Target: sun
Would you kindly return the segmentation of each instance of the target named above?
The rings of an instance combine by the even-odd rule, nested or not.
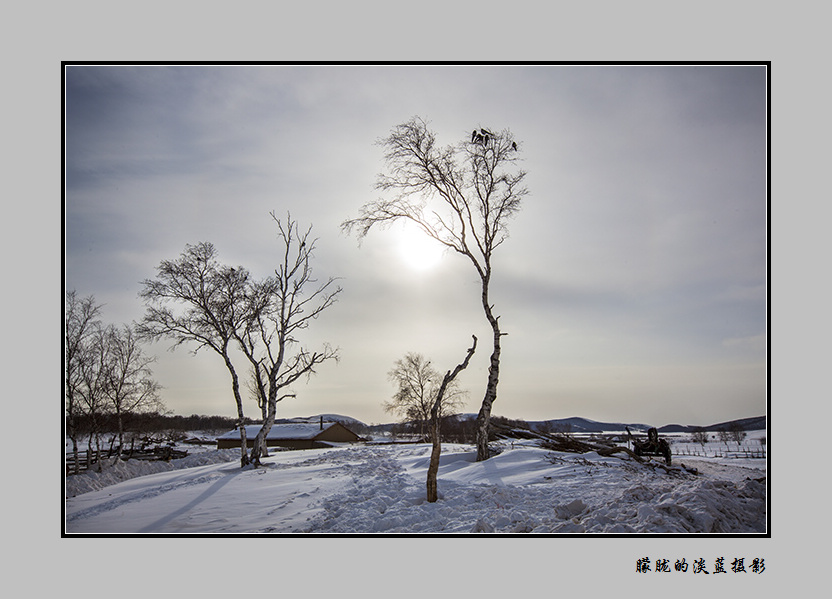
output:
[[[437,241],[428,237],[427,235],[411,226],[407,226],[397,234],[399,253],[404,262],[413,270],[423,271],[428,270],[438,265],[443,255],[443,246]]]

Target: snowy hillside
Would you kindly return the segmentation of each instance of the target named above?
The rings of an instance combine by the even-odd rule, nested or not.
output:
[[[93,474],[67,477],[65,527],[67,533],[225,534],[266,533],[380,534],[443,533],[594,533],[617,534],[642,533],[766,533],[766,460],[758,459],[684,457],[685,468],[673,472],[622,458],[548,451],[528,443],[504,443],[501,454],[479,463],[471,446],[444,444],[438,483],[440,500],[432,504],[425,501],[425,481],[430,445],[356,445],[313,450],[277,452],[265,460],[265,467],[240,469],[236,450],[208,450],[168,464],[119,464],[120,473]],[[166,469],[101,487],[114,480],[128,478],[132,467]],[[98,476],[100,482],[84,487],[83,481]]]

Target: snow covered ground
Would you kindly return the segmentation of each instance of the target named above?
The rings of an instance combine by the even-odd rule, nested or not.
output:
[[[684,456],[675,459],[674,466],[683,463],[697,474],[683,470],[671,473],[618,457],[552,452],[527,443],[503,444],[501,454],[477,463],[472,446],[444,444],[439,475],[439,502],[427,503],[425,485],[430,445],[361,445],[275,453],[258,468],[239,468],[239,450],[203,450],[171,463],[130,461],[98,473],[67,477],[64,531],[69,534],[299,534],[499,534],[611,534],[766,533],[767,460]]]

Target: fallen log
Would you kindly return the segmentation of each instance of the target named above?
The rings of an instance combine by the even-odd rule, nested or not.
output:
[[[640,463],[653,468],[660,468],[669,474],[678,474],[684,471],[693,474],[699,474],[696,469],[686,468],[683,463],[680,467],[669,466],[646,459],[626,447],[601,441],[592,443],[580,440],[561,434],[551,434],[505,426],[498,423],[492,423],[495,435],[502,438],[512,438],[539,439],[541,448],[570,453],[589,453],[594,452],[603,457],[621,457],[614,454],[623,453]]]
[[[542,447],[553,450],[577,453],[598,452],[612,452],[623,451],[642,461],[640,457],[627,448],[601,442],[589,443],[561,434],[553,434],[534,431],[527,429],[519,429],[492,422],[491,426],[494,430],[495,436],[502,438],[540,439]]]

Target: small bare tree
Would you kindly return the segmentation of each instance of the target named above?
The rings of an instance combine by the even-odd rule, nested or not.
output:
[[[468,366],[469,362],[475,351],[477,343],[477,336],[473,336],[472,346],[468,349],[465,359],[452,371],[448,371],[443,378],[438,390],[431,409],[431,415],[430,426],[432,442],[432,448],[426,483],[427,489],[427,502],[436,502],[438,498],[437,480],[441,449],[440,429],[442,405],[445,393],[458,374]]]
[[[434,134],[423,119],[415,117],[393,129],[389,136],[379,142],[386,150],[385,156],[388,172],[380,175],[376,187],[389,196],[363,205],[358,218],[343,221],[341,228],[347,232],[356,231],[359,239],[363,239],[374,226],[384,227],[398,221],[408,221],[416,225],[425,235],[468,259],[475,269],[481,282],[481,303],[493,335],[493,345],[485,394],[477,418],[477,460],[489,458],[488,427],[493,403],[496,399],[499,376],[502,331],[489,296],[493,253],[508,237],[507,223],[520,209],[521,200],[528,192],[524,185],[525,171],[516,168],[518,147],[509,129],[493,133],[485,129],[476,130],[458,146],[438,147]]]
[[[567,437],[571,436],[572,428],[572,424],[568,422],[559,422],[552,425],[553,432]]]
[[[717,433],[719,440],[726,444],[726,450],[729,448],[728,443],[731,439],[731,434],[727,428],[721,428],[717,430]]]
[[[87,392],[86,385],[90,362],[94,357],[92,350],[92,342],[100,325],[99,318],[102,306],[96,303],[94,297],[79,298],[75,290],[66,292],[65,303],[64,363],[65,375],[65,408],[67,433],[72,443],[75,473],[79,473],[78,442],[83,432],[82,425],[84,398]]]
[[[387,375],[396,387],[396,392],[391,400],[383,403],[384,410],[398,415],[405,420],[419,422],[421,436],[425,437],[425,428],[429,420],[441,382],[439,373],[431,366],[431,362],[419,353],[408,353],[401,359],[396,361],[392,370]],[[467,392],[460,389],[457,381],[451,381],[447,387],[440,407],[439,418],[444,417],[458,410],[464,402]]]
[[[733,422],[728,425],[727,432],[730,439],[734,441],[737,444],[739,452],[742,442],[746,439],[747,433],[738,422]]]
[[[163,412],[164,408],[159,394],[160,386],[152,377],[151,365],[156,359],[146,355],[140,345],[138,337],[131,325],[124,325],[120,329],[112,325],[102,331],[102,342],[105,348],[104,394],[109,401],[109,405],[116,417],[119,447],[116,456],[120,459],[124,442],[124,420],[126,415],[142,412]]]
[[[98,471],[102,470],[99,458],[101,451],[101,438],[104,428],[106,419],[112,408],[107,399],[109,353],[105,336],[105,328],[100,324],[95,327],[92,335],[89,340],[85,357],[81,364],[81,385],[80,389],[81,409],[85,422],[85,432],[88,438],[87,447],[87,468],[91,467],[94,454],[98,462]]]
[[[700,427],[695,427],[691,433],[691,439],[694,443],[698,443],[702,446],[703,450],[705,445],[708,441],[708,434],[705,429]]]
[[[554,424],[550,421],[542,421],[536,425],[535,430],[540,433],[549,434],[554,432]]]

